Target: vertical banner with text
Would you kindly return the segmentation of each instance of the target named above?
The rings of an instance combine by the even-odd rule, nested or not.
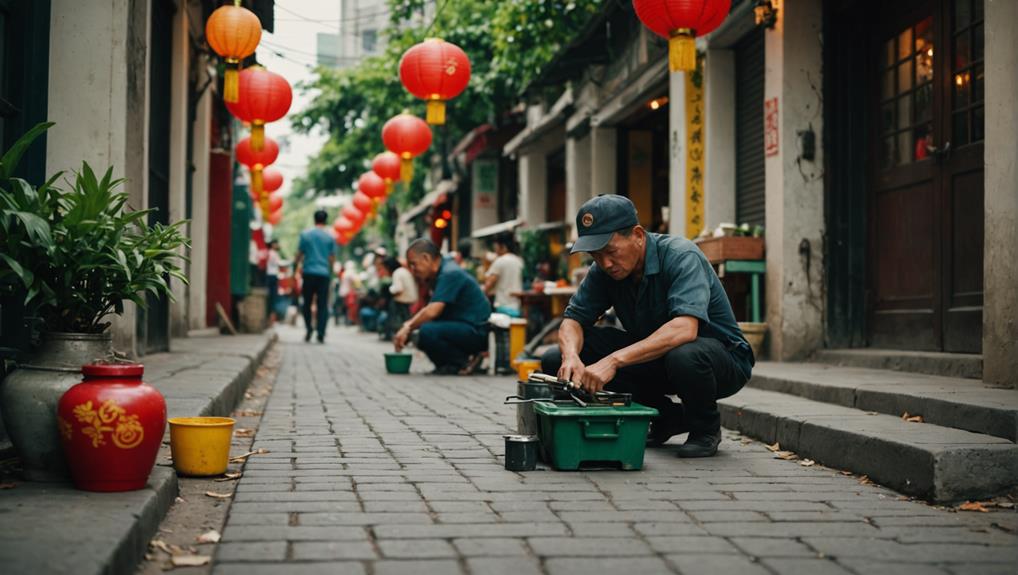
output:
[[[704,223],[704,169],[705,159],[704,100],[702,76],[703,56],[698,54],[696,71],[685,73],[685,119],[687,136],[685,234],[687,238],[695,238],[701,233]]]

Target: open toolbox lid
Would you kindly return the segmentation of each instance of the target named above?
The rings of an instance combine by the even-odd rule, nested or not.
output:
[[[555,417],[596,417],[600,416],[611,417],[637,417],[650,418],[658,416],[658,411],[654,408],[649,407],[636,403],[632,403],[627,406],[617,406],[589,404],[585,407],[581,407],[572,401],[534,402],[534,408],[537,413]]]

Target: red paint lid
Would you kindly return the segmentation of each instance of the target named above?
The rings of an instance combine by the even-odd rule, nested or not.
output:
[[[144,366],[141,364],[89,364],[82,366],[81,372],[85,377],[141,377],[144,372]]]

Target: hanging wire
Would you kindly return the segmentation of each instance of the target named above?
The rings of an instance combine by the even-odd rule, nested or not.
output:
[[[431,32],[438,20],[442,12],[448,3],[449,0],[443,0],[442,4],[437,8],[435,15],[427,29],[424,34],[424,38],[429,38]]]

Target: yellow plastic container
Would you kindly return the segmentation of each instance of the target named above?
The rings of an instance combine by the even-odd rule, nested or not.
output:
[[[541,370],[541,360],[537,359],[522,359],[517,362],[517,370],[518,380],[524,382],[528,381],[531,373]]]
[[[527,319],[517,318],[511,320],[509,331],[509,351],[510,367],[517,368],[517,356],[522,352],[526,344],[526,339]]]
[[[183,417],[169,419],[171,450],[174,466],[178,473],[189,476],[211,476],[223,474],[227,469],[235,419],[225,417]]]

